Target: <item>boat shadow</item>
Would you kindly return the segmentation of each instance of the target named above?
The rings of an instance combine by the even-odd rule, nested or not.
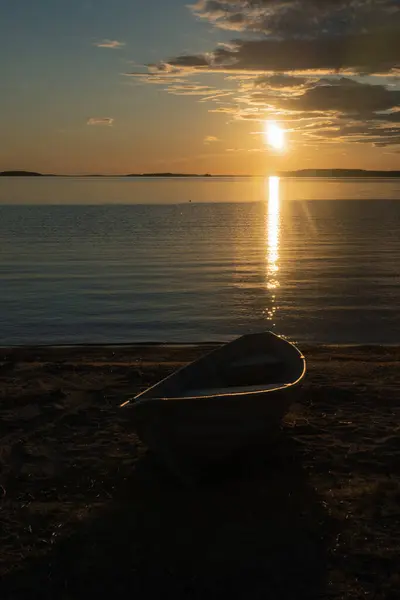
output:
[[[87,598],[130,597],[142,600],[161,598],[228,598],[309,599],[323,597],[327,586],[328,549],[332,526],[315,491],[311,486],[302,467],[294,441],[288,436],[284,436],[271,453],[261,451],[244,454],[227,464],[223,474],[214,472],[202,485],[186,487],[178,483],[148,454],[141,457],[129,479],[122,471],[115,488],[115,494],[107,506],[79,525],[70,537],[55,543],[45,555],[26,561],[20,570],[4,578],[2,598],[49,598],[82,600]]]

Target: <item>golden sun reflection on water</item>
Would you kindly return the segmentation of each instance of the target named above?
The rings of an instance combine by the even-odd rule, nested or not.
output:
[[[276,297],[274,292],[279,286],[278,274],[279,270],[279,255],[280,233],[280,178],[277,176],[271,176],[265,180],[265,188],[267,200],[266,235],[267,252],[266,257],[266,287],[271,293],[271,304],[267,311],[267,319],[272,320],[277,310],[276,301]]]

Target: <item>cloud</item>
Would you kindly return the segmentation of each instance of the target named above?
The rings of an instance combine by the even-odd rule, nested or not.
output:
[[[294,144],[350,142],[373,144],[379,146],[399,144],[400,124],[400,0],[199,0],[189,8],[197,19],[206,20],[215,28],[234,32],[229,42],[217,43],[206,52],[199,54],[181,54],[148,66],[148,73],[131,73],[142,82],[163,84],[169,93],[201,96],[199,101],[213,101],[210,112],[223,114],[229,119],[256,123],[269,118],[277,121],[289,132]],[[229,83],[229,89],[208,87],[197,81],[186,85],[184,80],[189,77],[203,80],[208,75],[222,74]]]
[[[201,103],[205,102],[209,102],[211,101],[216,103],[219,104],[222,102],[221,98],[225,98],[232,95],[230,94],[233,92],[227,91],[222,91],[215,90],[215,92],[211,94],[213,95],[203,97],[198,101]]]
[[[182,55],[171,59],[168,63],[172,66],[182,66],[201,71],[226,72],[266,72],[270,73],[308,71],[338,72],[349,70],[358,74],[388,72],[400,67],[400,30],[393,29],[385,32],[367,33],[310,39],[299,39],[295,38],[285,39],[237,40],[234,50],[218,47],[210,53],[201,55]]]
[[[220,29],[231,30],[249,33],[257,32],[271,36],[283,38],[288,37],[304,38],[359,33],[366,31],[377,31],[390,25],[399,25],[400,17],[400,8],[397,0],[239,0],[200,0],[190,7],[197,17],[207,20]]]
[[[92,117],[87,120],[87,125],[103,125],[110,126],[114,123],[114,119],[109,117],[101,118]]]
[[[217,142],[221,141],[215,136],[209,135],[204,138],[204,143],[207,144]]]
[[[392,111],[379,113],[375,113],[373,118],[374,120],[378,120],[385,121],[391,123],[396,123],[400,124],[400,109],[396,107],[396,109]]]
[[[98,42],[94,43],[95,46],[101,48],[117,49],[121,48],[126,45],[125,44],[124,42],[120,42],[116,40],[109,40],[107,39],[100,42]]]
[[[258,100],[264,100],[272,106],[275,102],[278,107],[288,110],[302,112],[306,111],[337,112],[350,115],[370,115],[374,113],[393,109],[400,105],[400,90],[387,89],[384,85],[374,85],[363,83],[347,78],[341,78],[337,80],[323,79],[311,85],[300,95],[292,96],[288,95],[284,97],[274,95],[274,91],[254,92],[251,97]]]
[[[139,84],[144,83],[149,84],[160,85],[180,83],[186,83],[186,79],[170,74],[159,74],[136,72],[131,72],[129,73],[123,73],[123,75],[132,78],[136,79]]]
[[[165,62],[160,62],[156,64],[150,64],[144,67],[146,71],[139,70],[123,73],[123,75],[131,78],[135,78],[142,83],[158,84],[173,83],[185,83],[185,78],[192,73],[196,73],[195,69],[189,69],[173,66]]]
[[[163,89],[173,95],[200,96],[199,102],[219,102],[220,98],[230,96],[233,90],[221,90],[215,87],[202,84],[196,81],[188,83],[187,76],[191,73],[177,69],[166,69],[163,63],[160,72],[154,71],[145,73],[138,71],[123,74],[125,75],[134,78],[140,83],[168,86]],[[156,68],[152,64],[151,69]]]
[[[209,60],[206,55],[182,55],[177,57],[172,61],[167,64],[174,66],[197,68],[209,67]],[[224,51],[229,52],[229,50],[225,50],[221,48],[220,51]]]
[[[263,85],[260,89],[260,78],[254,80],[254,86],[250,89],[246,84],[246,90],[238,100],[238,104],[220,108],[236,119],[259,122],[269,118],[276,120],[290,135],[293,143],[303,144],[309,141],[328,143],[348,142],[369,143],[378,146],[392,146],[400,143],[400,90],[387,85],[367,83],[348,78],[333,78],[311,79],[306,83],[299,81],[297,87],[276,88],[265,85],[268,79],[262,81]],[[255,132],[261,135],[263,131]]]
[[[214,93],[219,91],[216,88],[204,85],[193,83],[183,83],[178,85],[174,84],[169,86],[167,91],[172,94],[179,95],[209,96]]]
[[[234,31],[243,35],[242,39],[235,39],[227,44],[220,44],[210,52],[203,54],[177,56],[168,63],[203,70],[238,71],[264,71],[279,72],[321,69],[331,71],[351,69],[355,72],[386,72],[400,65],[400,0],[200,0],[190,8],[198,18],[211,22],[214,27]]]
[[[333,126],[324,126],[319,129],[315,127],[315,130],[303,131],[302,135],[307,138],[321,143],[321,141],[328,143],[336,142],[369,143],[378,147],[384,147],[400,144],[400,127],[394,127],[380,126],[375,123],[366,124],[365,122],[360,121],[351,123],[345,122],[341,125]]]
[[[278,74],[266,75],[262,75],[258,77],[254,80],[254,85],[257,87],[266,87],[270,89],[290,89],[303,86],[311,80],[309,78],[301,77],[293,75],[291,77],[290,75],[277,73]]]

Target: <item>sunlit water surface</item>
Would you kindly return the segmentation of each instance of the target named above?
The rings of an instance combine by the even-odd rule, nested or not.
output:
[[[0,339],[1,345],[47,343],[191,342],[228,339],[247,332],[271,329],[298,342],[363,343],[400,343],[400,180],[356,180],[202,179],[2,178],[0,182]]]

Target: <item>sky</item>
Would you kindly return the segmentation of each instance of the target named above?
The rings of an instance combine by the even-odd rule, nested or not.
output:
[[[16,0],[2,6],[0,24],[0,170],[19,169],[62,174],[166,172],[265,175],[276,169],[331,168],[400,169],[400,0],[162,0]],[[285,133],[285,151],[275,152],[265,144],[265,121],[276,123]]]

